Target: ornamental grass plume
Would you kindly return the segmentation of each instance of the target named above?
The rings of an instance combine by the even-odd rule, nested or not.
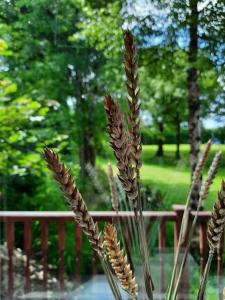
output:
[[[106,226],[104,230],[104,244],[107,250],[107,251],[111,265],[117,276],[120,282],[123,289],[128,293],[135,299],[136,299],[138,292],[138,286],[137,284],[129,263],[128,262],[127,255],[124,254],[124,250],[121,250],[120,245],[120,243],[117,238],[117,233],[116,229],[114,225],[110,224],[111,225]]]

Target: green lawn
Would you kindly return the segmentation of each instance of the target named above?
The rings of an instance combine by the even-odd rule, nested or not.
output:
[[[141,179],[143,184],[150,184],[151,187],[160,190],[164,196],[164,201],[163,205],[165,210],[172,210],[172,204],[185,203],[190,181],[190,172],[188,162],[189,145],[181,145],[181,160],[177,162],[174,158],[175,152],[175,145],[165,145],[164,149],[165,151],[165,157],[161,158],[154,157],[157,147],[156,145],[151,145],[147,146],[143,146],[143,164],[141,172]],[[225,178],[225,145],[213,145],[211,149],[211,153],[204,172],[204,177],[216,152],[220,150],[223,152],[223,156],[217,176],[211,188],[210,193],[205,202],[205,209],[210,211],[217,196],[217,192],[220,187],[220,183],[223,178]],[[115,161],[109,149],[107,148],[105,153],[105,158],[98,158],[97,163],[98,166],[105,169],[110,160],[114,166],[115,165]]]

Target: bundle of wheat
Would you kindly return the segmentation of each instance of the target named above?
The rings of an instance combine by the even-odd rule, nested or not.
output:
[[[133,207],[137,229],[140,254],[142,262],[146,295],[149,300],[153,300],[153,292],[154,288],[151,276],[148,251],[140,195],[140,179],[141,157],[142,149],[140,135],[140,122],[139,118],[140,108],[137,65],[137,51],[131,33],[127,31],[124,34],[124,44],[125,48],[124,63],[126,78],[127,97],[129,112],[129,131],[125,128],[123,115],[119,105],[109,94],[105,98],[104,105],[108,120],[108,132],[112,149],[113,149],[116,160],[119,173],[118,176],[128,201]],[[48,165],[65,196],[75,216],[75,220],[83,230],[93,248],[99,255],[102,265],[111,288],[116,300],[122,300],[121,295],[117,283],[111,271],[110,264],[118,278],[123,289],[129,293],[132,298],[137,299],[138,295],[138,286],[132,270],[128,261],[127,257],[121,249],[117,236],[116,228],[112,225],[106,226],[104,232],[104,244],[102,241],[101,234],[98,228],[98,224],[94,222],[78,189],[69,171],[59,159],[58,155],[52,150],[45,148],[44,155]],[[187,197],[185,209],[183,216],[173,271],[166,298],[168,300],[175,300],[177,292],[196,224],[199,210],[203,200],[207,197],[209,190],[217,171],[221,156],[221,153],[217,153],[210,167],[207,178],[201,188],[198,206],[194,219],[191,224],[191,229],[188,231],[190,208],[190,201],[193,190],[195,186],[198,182],[208,157],[211,145],[209,140],[203,153],[198,162],[192,178],[192,182],[189,193]],[[225,184],[223,181],[211,219],[209,223],[207,236],[210,249],[208,261],[200,287],[198,296],[198,300],[202,300],[205,290],[207,277],[215,249],[220,239],[224,228],[225,220]],[[108,174],[112,198],[112,206],[119,217],[119,205],[116,188],[111,165],[108,166]],[[182,244],[188,236],[188,241],[181,264],[178,270],[178,260]]]

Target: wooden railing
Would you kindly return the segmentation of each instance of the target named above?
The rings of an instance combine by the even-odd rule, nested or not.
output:
[[[48,230],[49,224],[53,222],[58,224],[58,251],[59,257],[58,276],[60,287],[64,289],[64,263],[65,241],[66,234],[65,223],[74,221],[73,213],[69,212],[40,212],[14,211],[2,211],[0,214],[0,222],[3,222],[6,232],[6,242],[8,250],[8,275],[8,299],[13,299],[13,288],[14,284],[13,265],[13,253],[15,242],[15,226],[19,223],[23,223],[23,234],[24,240],[23,251],[26,256],[25,275],[25,292],[31,291],[30,266],[30,261],[32,253],[32,223],[39,220],[41,228],[41,245],[43,272],[44,273],[43,286],[44,290],[47,290],[48,262],[48,242],[49,232]],[[164,253],[166,246],[166,230],[168,222],[174,223],[174,249],[176,249],[184,207],[180,205],[173,205],[173,211],[145,211],[143,214],[147,224],[154,221],[158,221],[158,246],[160,253]],[[201,273],[204,268],[207,256],[208,248],[206,235],[207,223],[211,213],[203,211],[199,213],[199,241],[200,267]],[[80,227],[75,224],[75,249],[76,263],[75,274],[76,280],[80,281],[82,254],[82,233]],[[107,211],[108,212],[95,211],[90,213],[96,222],[114,222],[118,220],[115,212]],[[222,273],[222,258],[224,246],[223,238],[219,245],[217,255],[217,274],[220,281]],[[160,275],[161,277],[160,290],[164,290],[164,279],[163,262],[161,259],[160,264]],[[129,218],[134,218],[133,212],[120,212],[119,216],[123,221]],[[97,274],[97,257],[93,253],[93,263],[92,270],[93,274]],[[186,290],[188,289],[188,280],[185,280],[186,284],[183,288]],[[190,212],[190,218],[194,218],[195,212]]]

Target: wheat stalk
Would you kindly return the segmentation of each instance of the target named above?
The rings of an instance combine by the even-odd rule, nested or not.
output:
[[[190,202],[192,193],[194,188],[200,177],[205,164],[208,158],[208,156],[211,146],[211,141],[210,139],[207,143],[203,153],[198,162],[195,169],[192,179],[191,187],[188,194],[185,206],[185,208],[182,220],[178,243],[175,256],[173,269],[171,278],[167,293],[166,299],[169,300],[173,299],[171,295],[174,295],[173,290],[175,279],[176,272],[178,265],[178,259],[182,244],[185,240],[187,233],[188,225],[189,221],[190,207]]]
[[[133,157],[136,167],[137,178],[139,179],[140,174],[141,162],[140,158],[142,150],[141,144],[140,129],[140,124],[139,113],[140,109],[139,92],[140,90],[138,84],[138,74],[137,51],[135,47],[132,34],[128,31],[124,31],[124,44],[125,48],[124,61],[125,74],[127,79],[126,84],[128,96],[127,95],[128,104],[130,112],[129,116],[130,134],[132,141],[132,146],[133,150],[132,153]]]
[[[124,252],[125,251],[120,249],[120,242],[118,242],[116,228],[111,224],[107,226],[106,226],[104,230],[104,244],[107,250],[107,251],[111,265],[120,281],[121,285],[125,291],[129,293],[132,297],[136,299],[138,291],[138,286],[137,284],[129,263],[128,262],[127,257],[124,253]]]
[[[137,51],[136,46],[135,46],[132,34],[128,31],[124,31],[124,47],[125,45],[124,62],[125,72],[127,81],[126,82],[126,86],[128,95],[127,98],[129,110],[129,120],[130,130],[129,130],[131,141],[131,153],[135,166],[135,170],[137,181],[138,192],[137,201],[137,205],[134,209],[135,216],[137,224],[138,235],[139,239],[141,256],[144,268],[144,275],[145,281],[146,291],[150,300],[153,298],[152,291],[154,287],[150,273],[149,259],[148,257],[146,236],[145,232],[144,221],[142,213],[142,208],[140,190],[140,185],[139,183],[140,179],[141,157],[142,149],[141,145],[140,126],[140,120],[139,116],[140,112],[139,89],[138,82],[138,74]]]
[[[223,181],[222,180],[221,187],[221,188],[218,194],[218,199],[214,206],[214,209],[211,216],[210,220],[208,224],[207,233],[207,238],[210,250],[209,249],[209,254],[206,266],[205,267],[201,281],[200,287],[198,293],[197,300],[202,300],[204,297],[206,286],[208,274],[210,269],[212,260],[216,249],[223,233],[224,232],[225,222],[225,182]]]
[[[175,287],[173,293],[173,298],[171,299],[175,299],[177,294],[178,289],[182,275],[187,258],[191,243],[193,237],[197,222],[198,214],[202,205],[202,201],[206,198],[209,192],[210,187],[212,184],[218,170],[220,160],[221,160],[222,153],[218,152],[214,157],[213,161],[208,172],[207,177],[204,183],[201,188],[200,193],[200,195],[196,212],[195,211],[195,216],[192,222],[191,227],[188,233],[188,241],[186,246],[185,244],[185,250],[184,254],[182,258],[182,262],[180,264],[180,268]]]
[[[113,173],[112,165],[109,162],[108,167],[108,179],[110,188],[111,196],[111,201],[113,210],[117,212],[119,211],[119,201],[118,199],[116,185]]]
[[[107,278],[112,291],[114,295],[116,300],[122,300],[122,298],[117,284],[113,277],[105,259],[104,249],[102,243],[101,239],[101,235],[99,232],[97,223],[94,223],[93,219],[90,215],[88,211],[85,203],[68,169],[61,163],[57,154],[52,150],[46,147],[44,150],[44,157],[47,163],[48,168],[52,171],[55,179],[58,183],[68,202],[71,208],[75,215],[75,220],[79,225],[87,236],[88,239],[92,247],[98,254],[101,260],[104,271]]]
[[[128,134],[124,128],[122,114],[120,110],[119,106],[110,95],[105,97],[104,107],[108,117],[108,131],[110,138],[111,146],[114,150],[114,154],[117,160],[117,165],[119,172],[118,176],[120,180],[124,190],[128,198],[133,201],[134,208],[137,206],[137,199],[138,193],[137,184],[137,180],[134,175],[134,169],[132,165],[132,160],[131,151]]]

